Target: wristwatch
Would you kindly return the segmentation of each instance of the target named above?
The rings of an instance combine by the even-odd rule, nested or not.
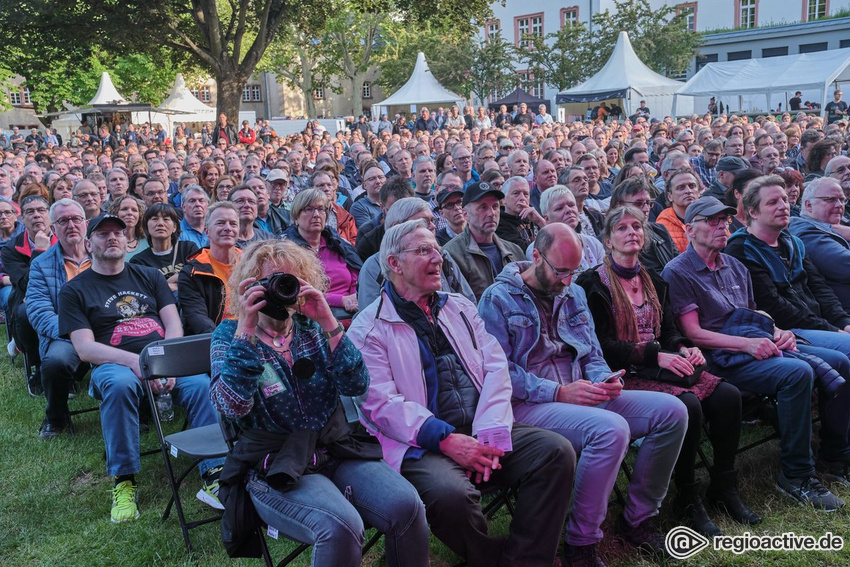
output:
[[[345,329],[342,323],[338,323],[337,327],[330,331],[324,332],[325,337],[329,340],[334,337],[343,333]]]

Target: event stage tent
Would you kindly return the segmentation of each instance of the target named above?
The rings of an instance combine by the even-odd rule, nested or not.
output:
[[[618,102],[627,116],[631,116],[639,106],[640,100],[645,100],[653,115],[659,117],[671,114],[674,94],[682,87],[683,83],[658,74],[643,63],[634,51],[627,32],[620,31],[614,50],[606,63],[594,76],[575,87],[556,94],[556,103],[560,105],[604,101]],[[573,104],[573,111],[577,107]]]
[[[205,104],[196,98],[185,85],[185,81],[181,73],[177,73],[172,88],[167,97],[149,116],[145,113],[133,113],[133,123],[149,122],[162,124],[169,136],[173,135],[174,130],[173,126],[174,122],[187,123],[216,123],[216,109]],[[240,112],[240,123],[243,118]]]
[[[737,97],[738,109],[744,112],[769,110],[777,107],[777,102],[783,102],[784,107],[795,91],[816,91],[823,109],[832,98],[832,86],[850,82],[850,48],[810,53],[745,60],[710,63],[705,66],[680,88],[674,100],[674,111],[682,99],[691,101],[693,97],[715,97],[729,109],[732,97]],[[743,102],[744,96],[749,99],[750,108]],[[764,106],[756,107],[760,102],[764,100]]]
[[[525,102],[530,110],[536,113],[540,104],[545,104],[548,113],[550,106],[550,101],[533,96],[518,86],[514,91],[499,100],[489,103],[488,107],[492,109],[498,110],[501,105],[505,105],[510,112],[514,105],[518,105]]]
[[[415,66],[410,78],[405,84],[389,97],[383,101],[372,106],[372,117],[387,114],[391,121],[390,111],[399,110],[403,112],[415,112],[417,107],[438,104],[456,104],[462,110],[466,103],[464,98],[444,88],[431,73],[423,53],[419,51]]]

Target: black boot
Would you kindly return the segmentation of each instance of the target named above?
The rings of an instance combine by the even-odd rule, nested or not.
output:
[[[722,531],[715,525],[709,516],[704,506],[699,494],[700,483],[696,482],[691,483],[677,483],[678,493],[676,501],[676,510],[684,519],[688,526],[704,536],[710,537],[723,535]]]
[[[760,524],[763,520],[760,516],[748,508],[743,502],[737,489],[737,471],[733,470],[722,472],[711,470],[712,481],[705,497],[710,506],[724,511],[736,521],[743,524],[752,525]]]

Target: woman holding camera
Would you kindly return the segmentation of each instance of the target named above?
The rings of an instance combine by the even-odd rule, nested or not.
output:
[[[312,565],[360,566],[365,523],[385,533],[388,565],[428,565],[428,532],[424,508],[414,488],[381,460],[381,449],[372,439],[354,435],[341,407],[339,396],[358,396],[366,392],[370,380],[360,353],[348,339],[332,313],[323,293],[326,280],[317,257],[295,243],[276,240],[253,243],[240,258],[229,280],[231,303],[236,320],[223,320],[213,334],[211,350],[212,366],[211,402],[227,419],[235,421],[241,432],[220,476],[220,496],[228,513],[245,494],[242,483],[247,483],[247,494],[261,520],[293,539],[313,545]]]
[[[291,217],[293,224],[282,233],[282,237],[314,251],[322,264],[328,280],[328,288],[325,293],[325,297],[337,319],[349,319],[358,311],[357,294],[357,279],[362,266],[362,261],[352,245],[341,237],[337,231],[327,227],[327,217],[331,205],[326,193],[317,189],[306,189],[297,194],[292,203],[291,210]]]
[[[741,426],[741,400],[738,388],[703,370],[707,362],[701,351],[678,332],[670,307],[668,286],[660,277],[642,266],[639,259],[648,229],[642,210],[629,206],[609,210],[603,227],[602,240],[610,252],[599,267],[582,273],[576,282],[586,290],[588,304],[603,353],[612,370],[626,369],[625,388],[664,392],[678,397],[688,408],[688,427],[675,469],[678,496],[676,506],[691,528],[707,536],[722,535],[704,509],[695,475],[695,459],[701,439],[703,418],[707,421],[714,457],[708,496],[710,502],[725,508],[736,521],[752,525],[763,521],[743,503],[737,489],[737,475],[734,464]]]

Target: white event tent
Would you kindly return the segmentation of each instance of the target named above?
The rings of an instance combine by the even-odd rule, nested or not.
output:
[[[133,123],[142,123],[148,121],[162,124],[169,136],[174,133],[173,122],[181,122],[192,123],[209,122],[214,123],[216,119],[216,109],[205,104],[196,98],[185,85],[185,81],[181,73],[177,73],[173,85],[167,98],[150,114],[142,112],[133,114]],[[240,113],[240,122],[242,117]]]
[[[417,106],[440,104],[457,104],[461,111],[466,103],[464,98],[444,88],[431,73],[423,53],[419,51],[415,66],[410,78],[405,84],[389,97],[383,101],[372,106],[372,116],[376,117],[382,114],[390,114],[390,109],[400,109],[404,112],[415,112]]]
[[[618,101],[627,116],[631,116],[638,107],[640,100],[645,100],[653,115],[659,117],[671,114],[674,94],[682,87],[683,83],[658,74],[643,63],[634,51],[627,32],[620,31],[614,50],[605,65],[593,76],[581,84],[556,94],[556,105],[574,104],[572,110],[579,110],[574,103],[585,103],[601,101]]]
[[[690,100],[694,97],[715,97],[729,109],[732,96],[737,98],[737,108],[743,112],[766,111],[777,107],[778,102],[785,104],[795,91],[813,91],[818,93],[818,102],[824,107],[832,98],[830,85],[850,82],[850,48],[811,53],[736,61],[709,63],[693,76],[677,93],[674,108],[683,100]]]

